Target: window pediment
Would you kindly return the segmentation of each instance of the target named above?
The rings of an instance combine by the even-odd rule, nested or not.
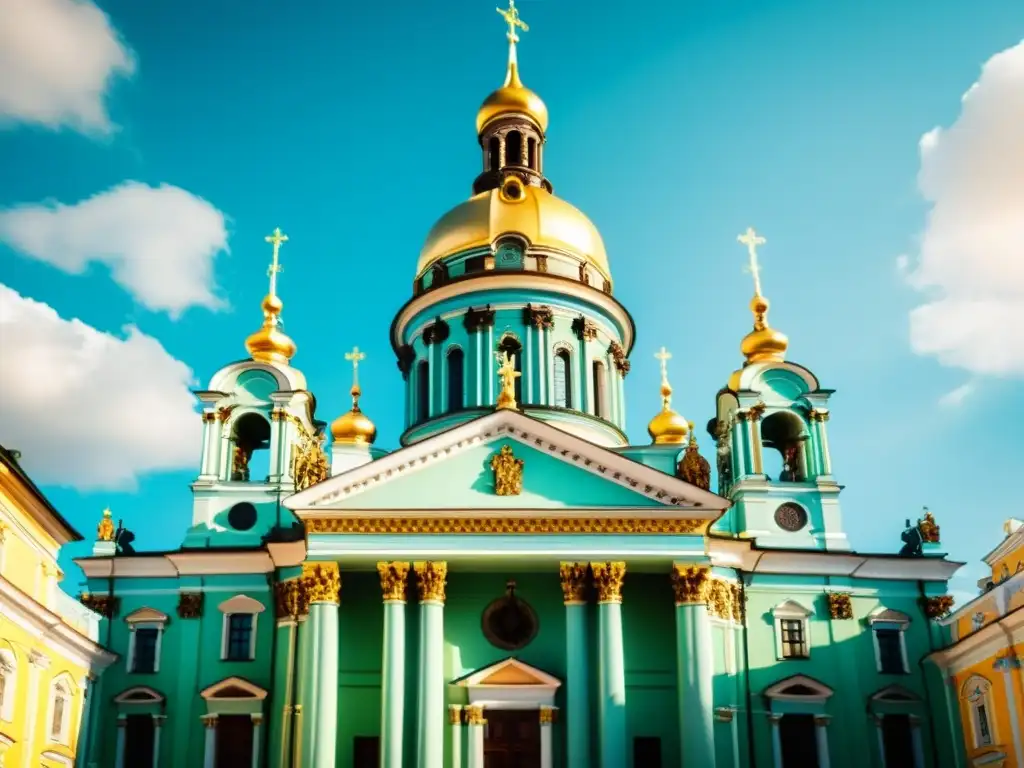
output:
[[[920,701],[920,697],[911,691],[899,685],[890,685],[874,693],[870,698],[874,701],[906,703]]]
[[[911,617],[904,613],[891,609],[880,608],[870,614],[867,620],[869,624],[884,623],[897,624],[905,626],[911,623]]]
[[[264,604],[250,597],[239,594],[219,604],[218,609],[225,614],[256,614],[264,612],[267,608]]]
[[[775,618],[794,618],[805,619],[813,614],[813,611],[794,599],[788,599],[772,608],[772,613]]]
[[[200,694],[205,700],[242,700],[255,699],[264,700],[268,694],[266,690],[240,677],[231,677],[207,687]]]
[[[802,675],[796,675],[778,682],[765,689],[764,695],[770,699],[787,700],[823,700],[833,696],[834,690],[808,676]]]
[[[129,624],[148,623],[166,624],[169,620],[168,615],[149,607],[142,607],[127,615],[124,620]]]
[[[494,687],[529,687],[544,688],[553,690],[561,685],[561,681],[549,674],[513,658],[509,658],[470,674],[454,683],[459,686],[469,688]]]
[[[154,689],[146,686],[137,686],[124,691],[114,698],[115,703],[124,704],[141,704],[162,703],[166,697]]]

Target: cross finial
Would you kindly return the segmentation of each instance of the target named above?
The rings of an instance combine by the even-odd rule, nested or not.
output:
[[[283,234],[278,226],[272,234],[265,237],[265,241],[272,244],[273,248],[273,254],[272,263],[268,269],[268,275],[270,279],[270,283],[269,294],[276,297],[277,274],[282,271],[282,267],[279,262],[279,251],[281,244],[288,241],[288,236]]]
[[[667,362],[672,356],[664,346],[653,356],[660,362],[660,367],[662,380],[663,384],[667,382]]]
[[[353,367],[353,389],[359,389],[358,378],[358,367],[360,362],[366,358],[366,354],[360,351],[358,346],[354,346],[351,352],[347,352],[344,356],[346,360],[351,362]]]
[[[749,257],[749,263],[748,270],[753,276],[756,296],[761,296],[760,268],[758,260],[757,247],[766,243],[766,239],[758,234],[752,227],[748,227],[746,232],[738,236],[737,241],[747,246]]]
[[[516,30],[517,27],[524,31],[529,31],[529,26],[520,19],[519,12],[515,5],[515,0],[509,0],[509,9],[496,8],[497,12],[501,15],[507,24],[509,29],[507,35],[508,40],[512,44],[516,43],[519,39]]]

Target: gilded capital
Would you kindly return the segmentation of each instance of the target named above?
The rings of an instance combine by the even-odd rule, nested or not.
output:
[[[539,712],[539,721],[541,725],[551,725],[555,723],[557,710],[553,707],[549,706],[541,706]]]
[[[445,592],[447,569],[447,563],[442,561],[414,562],[414,568],[417,578],[416,585],[420,602],[445,602]]]
[[[463,710],[466,723],[471,726],[481,726],[486,725],[486,720],[484,716],[484,708],[479,705],[471,705],[464,708]]]
[[[275,614],[277,619],[282,620],[293,619],[300,615],[308,614],[308,603],[304,589],[304,579],[300,578],[275,583],[274,587],[275,607]]]
[[[622,603],[622,588],[626,571],[626,566],[624,562],[591,562],[591,569],[595,587],[598,591],[598,603]]]
[[[560,579],[565,604],[577,604],[586,602],[587,574],[587,564],[578,562],[561,562],[560,567]]]
[[[948,594],[941,596],[937,596],[924,598],[924,608],[926,616],[931,619],[937,619],[942,617],[950,611],[954,602],[954,598]]]
[[[380,578],[383,600],[385,602],[406,602],[406,589],[410,566],[409,562],[378,562],[377,567]]]
[[[712,578],[707,580],[705,588],[705,596],[709,613],[717,618],[728,621],[733,619],[735,612],[733,603],[735,592],[732,584],[720,579]]]
[[[671,575],[671,579],[676,605],[699,604],[708,603],[708,585],[710,578],[710,568],[701,566],[674,565]]]
[[[306,603],[310,605],[314,603],[329,603],[338,604],[340,600],[340,594],[341,582],[338,564],[334,562],[316,562],[314,563],[304,563],[302,567],[302,588],[305,594]]]

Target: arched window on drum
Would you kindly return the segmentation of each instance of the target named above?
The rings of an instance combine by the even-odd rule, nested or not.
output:
[[[452,347],[447,354],[447,411],[461,410],[464,406],[464,354],[461,348]]]
[[[557,349],[554,356],[553,367],[554,406],[564,408],[572,408],[570,353],[567,349]]]

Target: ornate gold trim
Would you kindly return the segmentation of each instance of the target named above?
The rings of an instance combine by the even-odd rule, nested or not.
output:
[[[625,562],[619,561],[617,562],[591,562],[591,568],[594,584],[597,590],[599,603],[622,603],[622,588],[626,571]]]
[[[836,592],[832,593],[826,593],[826,598],[829,610],[830,618],[834,620],[846,620],[853,619],[853,611],[851,599],[851,594],[847,592]]]
[[[479,705],[471,705],[464,708],[465,722],[471,726],[481,726],[486,725],[486,720],[484,717],[484,708]]]
[[[450,725],[461,725],[463,721],[463,708],[459,705],[450,705],[448,709],[448,720]]]
[[[307,605],[315,603],[329,603],[338,604],[340,600],[340,593],[341,583],[339,570],[337,562],[315,562],[313,563],[304,563],[302,567],[302,587]]]
[[[309,518],[305,520],[307,533],[370,534],[540,534],[544,535],[561,534],[666,535],[704,534],[711,521],[704,519],[678,518],[420,518],[398,517],[347,517],[343,518]]]
[[[385,602],[406,602],[406,588],[410,567],[409,562],[377,562],[377,568],[380,578],[383,600]]]
[[[671,579],[676,605],[703,604],[708,603],[708,596],[710,577],[710,567],[674,565],[671,574]]]
[[[417,579],[416,583],[418,595],[420,602],[445,602],[445,592],[447,569],[447,563],[442,561],[420,561],[413,564]]]
[[[587,564],[579,562],[562,562],[559,569],[561,585],[565,604],[578,604],[586,602],[587,575]]]
[[[539,721],[542,726],[547,725],[555,724],[557,715],[556,714],[557,710],[553,707],[549,706],[541,706],[539,710]]]

